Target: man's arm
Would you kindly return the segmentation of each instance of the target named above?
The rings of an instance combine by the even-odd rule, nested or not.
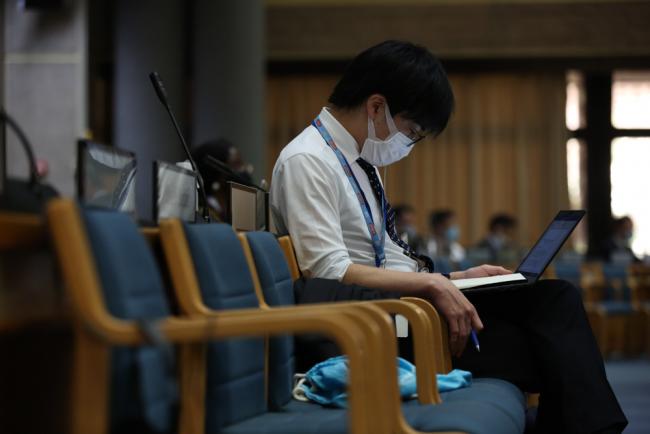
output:
[[[342,280],[345,284],[355,284],[368,287],[398,292],[406,295],[420,297],[431,301],[434,305],[448,321],[450,336],[450,348],[453,355],[460,356],[465,348],[467,339],[472,329],[478,331],[482,330],[483,325],[474,307],[452,282],[440,274],[405,272],[372,267],[358,264],[350,264]]]

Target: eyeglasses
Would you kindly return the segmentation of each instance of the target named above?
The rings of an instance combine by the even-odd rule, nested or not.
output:
[[[412,140],[412,142],[406,146],[412,146],[418,142],[426,138],[426,134],[424,134],[424,135],[420,133],[421,129],[419,127],[415,128],[411,127],[410,132],[407,136],[408,138]]]

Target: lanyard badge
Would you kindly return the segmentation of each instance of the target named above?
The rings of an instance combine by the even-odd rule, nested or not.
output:
[[[375,253],[375,263],[376,267],[385,268],[386,262],[384,247],[386,230],[385,228],[386,214],[385,206],[383,196],[381,203],[383,218],[379,234],[372,218],[370,207],[362,190],[347,160],[341,151],[336,145],[328,131],[324,127],[319,116],[311,123],[317,129],[327,144],[337,157],[354,191],[360,205],[362,213],[364,217]]]

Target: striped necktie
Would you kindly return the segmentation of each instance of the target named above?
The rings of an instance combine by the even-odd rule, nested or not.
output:
[[[418,262],[421,271],[434,272],[434,264],[431,258],[425,255],[417,254],[406,242],[401,239],[397,233],[395,225],[395,212],[386,199],[384,191],[376,171],[375,167],[363,159],[358,157],[357,162],[367,175],[375,197],[380,204],[383,203],[385,208],[386,222],[386,230],[391,240],[403,249],[406,255]]]

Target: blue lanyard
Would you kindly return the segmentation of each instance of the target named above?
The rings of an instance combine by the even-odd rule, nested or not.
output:
[[[372,218],[370,207],[362,190],[347,160],[323,125],[319,116],[311,123],[317,129],[327,144],[336,155],[352,187],[359,202],[368,230],[375,253],[375,261],[376,267],[380,267],[384,266],[386,261],[384,249],[386,232],[385,228],[386,214],[383,196],[381,199],[382,203],[383,219],[381,227],[381,236],[379,236]]]

